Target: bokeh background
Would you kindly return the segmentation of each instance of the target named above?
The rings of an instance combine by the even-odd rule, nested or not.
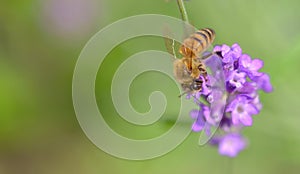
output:
[[[274,92],[270,94],[260,94],[264,108],[260,114],[255,117],[253,126],[245,129],[244,133],[251,145],[236,158],[230,159],[219,155],[214,147],[201,147],[197,145],[199,134],[193,133],[178,148],[164,156],[146,161],[127,161],[110,156],[93,145],[84,134],[77,121],[72,104],[72,75],[79,53],[87,41],[98,31],[105,26],[117,20],[134,15],[150,13],[163,14],[179,18],[180,16],[175,0],[123,0],[13,0],[0,2],[0,174],[41,174],[64,173],[87,174],[112,173],[223,173],[265,173],[279,174],[287,171],[295,174],[300,172],[300,109],[299,96],[300,82],[299,78],[300,70],[300,16],[298,0],[277,1],[269,0],[212,0],[208,1],[192,0],[185,3],[191,21],[197,28],[210,27],[215,29],[217,33],[216,44],[231,44],[238,42],[244,50],[253,57],[260,58],[265,61],[264,71],[270,74]],[[114,49],[100,67],[96,83],[96,91],[98,105],[107,122],[116,131],[125,136],[138,139],[144,139],[157,136],[169,129],[174,124],[174,116],[178,111],[179,102],[177,98],[179,91],[171,79],[158,73],[150,72],[142,74],[135,79],[130,90],[131,101],[136,110],[142,112],[149,110],[148,97],[152,90],[162,90],[168,99],[167,111],[159,122],[151,126],[141,127],[131,125],[120,118],[114,108],[110,96],[110,87],[113,74],[119,65],[131,55],[140,51],[152,49],[165,50],[162,38],[154,37],[141,37],[124,42]]]

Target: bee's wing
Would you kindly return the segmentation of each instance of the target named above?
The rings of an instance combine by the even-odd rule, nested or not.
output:
[[[207,131],[202,131],[202,132],[199,139],[199,145],[203,145],[207,143],[213,136],[214,134],[217,130],[223,117],[227,98],[225,86],[225,76],[223,70],[222,64],[222,60],[218,55],[214,54],[209,58],[205,60],[205,64],[209,69],[210,84],[212,91],[208,99],[209,99],[210,105],[210,117],[214,124],[212,124],[206,123],[204,129]]]
[[[168,26],[164,26],[163,33],[165,45],[168,52],[169,53],[174,57],[172,58],[177,58],[177,56],[176,56],[179,49],[183,42],[182,43],[175,41],[173,36],[174,36],[171,31],[169,27]],[[190,37],[191,34],[195,33],[196,29],[197,28],[193,27],[194,26],[186,22],[183,22],[183,40],[184,40],[189,37]],[[188,62],[190,69],[191,67],[191,62]]]
[[[196,32],[197,29],[195,27],[189,27],[188,25],[184,24],[183,25],[184,32],[183,35],[183,40],[189,37]],[[190,22],[188,23],[192,26],[194,26],[193,23],[194,22]]]
[[[174,38],[172,33],[170,29],[168,27],[164,27],[163,33],[164,37],[164,41],[166,49],[167,49],[168,53],[172,55],[172,59],[176,59],[177,58],[176,53],[176,49],[177,51],[180,45],[181,44],[173,39]]]

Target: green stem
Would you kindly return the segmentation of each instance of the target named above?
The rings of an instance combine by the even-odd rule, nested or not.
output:
[[[186,22],[189,22],[188,17],[184,4],[183,0],[177,0],[177,2],[181,15],[182,20]]]
[[[228,174],[233,174],[234,171],[232,170],[234,169],[233,166],[234,168],[233,163],[234,162],[233,159],[229,158],[225,160],[229,160],[227,162],[227,166],[226,166]]]

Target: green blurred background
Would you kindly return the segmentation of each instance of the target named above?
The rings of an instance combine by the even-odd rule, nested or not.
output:
[[[197,145],[199,134],[193,132],[186,141],[173,151],[162,157],[145,161],[127,161],[110,156],[93,145],[84,134],[77,121],[72,104],[72,75],[79,53],[90,37],[105,26],[117,20],[134,15],[150,13],[163,14],[180,18],[175,0],[123,0],[26,0],[20,1],[13,0],[9,1],[1,1],[0,10],[0,174],[41,174],[64,173],[87,174],[112,173],[259,173],[300,173],[300,116],[299,97],[300,81],[298,75],[300,71],[300,23],[299,0],[280,1],[266,0],[212,0],[208,1],[192,0],[185,3],[191,21],[197,28],[210,27],[215,29],[217,33],[216,45],[225,43],[229,45],[238,42],[246,53],[265,61],[264,71],[269,73],[275,90],[270,94],[262,94],[261,99],[264,107],[261,113],[254,118],[254,125],[243,132],[250,142],[250,146],[235,159],[230,159],[219,155],[216,148],[208,147],[201,147]],[[130,92],[132,105],[140,112],[146,112],[150,107],[147,102],[149,94],[154,90],[164,91],[168,101],[167,109],[161,121],[148,127],[133,126],[120,119],[113,106],[110,96],[111,79],[115,70],[129,56],[140,51],[152,49],[165,50],[163,40],[155,37],[141,37],[124,42],[112,51],[99,69],[96,84],[97,101],[103,115],[112,128],[121,134],[132,138],[143,139],[157,136],[169,129],[172,125],[179,106],[177,96],[179,91],[169,77],[153,72],[148,72],[138,76],[133,83]],[[153,79],[158,82],[153,84]]]

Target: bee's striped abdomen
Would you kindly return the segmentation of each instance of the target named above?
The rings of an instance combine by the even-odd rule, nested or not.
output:
[[[193,46],[194,49],[193,50],[195,54],[196,55],[201,53],[205,51],[212,43],[215,37],[215,32],[211,29],[206,28],[204,29],[199,30],[191,37],[195,40]]]
[[[183,46],[184,46],[180,52],[185,56],[193,57],[194,56],[199,56],[199,54],[203,53],[212,43],[213,42],[215,37],[215,33],[214,30],[208,28],[204,28],[204,29],[199,30],[192,35],[188,38],[184,40],[184,42]]]

